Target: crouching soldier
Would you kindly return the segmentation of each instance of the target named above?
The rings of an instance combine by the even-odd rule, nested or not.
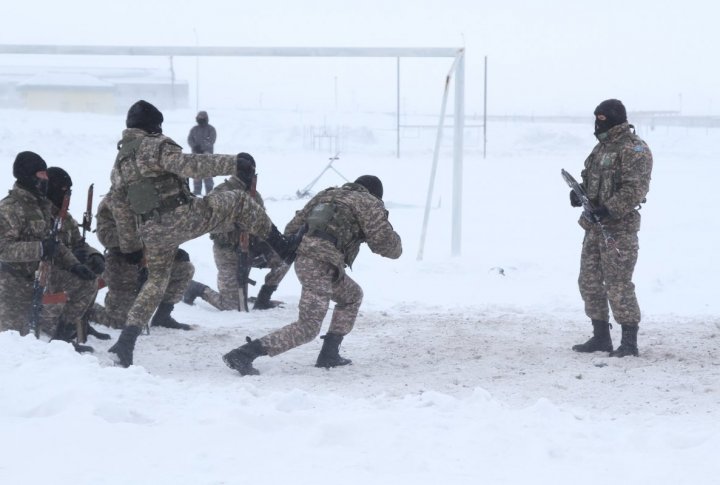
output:
[[[55,329],[44,328],[48,334],[69,340],[73,330],[79,328],[84,313],[92,302],[97,286],[95,273],[79,262],[61,238],[50,237],[54,220],[52,215],[58,211],[47,198],[48,184],[47,164],[37,153],[26,151],[18,154],[13,165],[13,175],[16,181],[8,196],[0,202],[0,330],[15,330],[24,334],[28,332],[35,274],[41,260],[52,262],[52,268],[49,286],[52,291],[65,291],[68,299],[61,312]],[[91,348],[73,343],[77,351],[91,351]]]
[[[239,283],[238,279],[239,239],[243,228],[235,228],[231,231],[211,233],[210,237],[213,241],[213,253],[218,272],[217,279],[218,291],[214,291],[204,284],[194,281],[190,283],[183,299],[185,303],[192,305],[198,296],[220,310],[237,310],[239,306]],[[252,236],[250,244],[250,257],[252,266],[258,268],[271,268],[256,298],[253,309],[258,310],[270,309],[277,305],[271,301],[271,296],[291,267],[264,241]],[[237,173],[218,186],[214,190],[220,192],[231,190],[239,190],[249,193],[255,177],[256,164],[253,158],[249,157],[246,164],[242,165]],[[255,191],[254,200],[264,208],[263,200],[259,193]]]
[[[307,224],[307,232],[298,249],[295,270],[302,286],[298,320],[257,340],[252,340],[222,356],[226,365],[243,375],[258,374],[252,363],[258,356],[275,356],[311,341],[319,335],[323,320],[328,310],[330,300],[336,302],[327,334],[322,337],[324,342],[316,363],[317,367],[327,368],[351,364],[350,360],[339,356],[339,347],[343,339],[353,328],[363,296],[361,287],[346,274],[344,268],[352,265],[362,243],[366,242],[373,252],[391,259],[398,259],[402,252],[401,239],[388,220],[388,213],[382,201],[383,189],[381,181],[375,176],[365,175],[350,183],[324,190],[311,199],[303,209],[297,212],[285,229],[286,234],[294,234],[303,224]]]

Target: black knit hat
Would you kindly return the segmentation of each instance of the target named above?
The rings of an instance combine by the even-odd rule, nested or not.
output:
[[[47,198],[57,206],[55,207],[61,207],[63,199],[72,186],[72,180],[68,173],[63,169],[59,167],[51,167],[47,168],[48,180]]]
[[[367,189],[373,195],[378,198],[382,200],[383,194],[383,187],[382,183],[378,177],[371,175],[364,175],[357,178],[354,183],[361,185]]]
[[[16,158],[13,165],[13,176],[19,180],[34,177],[37,172],[47,170],[47,163],[37,154],[30,151],[25,151],[17,154]]]
[[[161,112],[152,104],[144,100],[140,100],[133,104],[130,108],[127,115],[126,124],[127,128],[138,128],[153,134],[158,133],[162,133],[162,125],[164,118]]]
[[[625,107],[620,100],[614,99],[609,99],[600,103],[596,108],[594,112],[594,116],[602,115],[607,119],[603,120],[596,120],[595,124],[596,126],[596,134],[602,133],[617,125],[627,122],[627,115]]]

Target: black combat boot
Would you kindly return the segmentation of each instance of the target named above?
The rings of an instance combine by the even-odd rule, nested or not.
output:
[[[600,320],[592,320],[593,330],[593,337],[583,344],[574,345],[571,349],[577,352],[589,353],[597,351],[612,352],[613,348],[610,332],[610,326],[609,322]]]
[[[174,308],[174,304],[168,303],[161,303],[158,307],[151,321],[151,326],[168,328],[172,329],[191,330],[192,328],[190,325],[177,322],[170,314]]]
[[[223,360],[227,366],[239,372],[242,376],[251,375],[259,375],[259,371],[252,366],[252,362],[258,357],[267,355],[267,351],[262,346],[259,340],[252,340],[246,336],[247,343],[231,351],[223,356]]]
[[[610,357],[620,357],[620,358],[631,355],[638,357],[639,353],[637,345],[637,335],[639,327],[636,325],[625,325],[621,324],[622,332],[621,345],[615,350],[610,352]]]
[[[133,352],[136,341],[141,332],[141,327],[132,325],[123,329],[117,341],[108,351],[117,354],[116,363],[125,368],[126,368],[133,364]]]
[[[256,298],[253,308],[253,310],[264,310],[274,308],[279,305],[276,303],[272,303],[270,299],[274,291],[278,288],[277,285],[263,285],[260,290]]]
[[[347,365],[353,362],[349,359],[344,358],[339,355],[339,347],[344,337],[341,335],[330,333],[328,333],[320,338],[324,340],[322,348],[316,362],[316,367],[328,368]]]
[[[194,305],[195,298],[202,297],[204,292],[208,287],[205,285],[194,280],[191,280],[183,296],[183,302],[189,305]]]
[[[75,325],[67,323],[61,318],[58,323],[54,335],[50,340],[58,340],[67,342],[72,345],[76,352],[81,353],[93,353],[94,349],[90,346],[80,344],[75,341],[77,337],[77,330]]]

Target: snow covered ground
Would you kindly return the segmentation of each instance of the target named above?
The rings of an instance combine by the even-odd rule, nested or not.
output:
[[[133,368],[112,368],[105,343],[90,338],[96,355],[76,355],[67,344],[41,342],[6,332],[0,338],[0,484],[152,484],[329,483],[365,484],[496,483],[718,483],[720,467],[715,460],[720,443],[720,302],[716,295],[720,239],[714,216],[715,182],[720,176],[717,130],[637,127],[654,152],[655,166],[640,236],[641,251],[635,277],[642,313],[639,358],[611,359],[601,354],[579,355],[569,349],[591,335],[576,285],[582,231],[559,173],[562,167],[577,175],[594,143],[591,115],[586,125],[497,123],[490,125],[487,159],[470,135],[465,159],[462,257],[450,258],[451,140],[444,146],[423,261],[416,261],[434,137],[430,130],[403,139],[403,158],[394,158],[393,121],[380,115],[344,114],[331,122],[348,127],[336,168],[350,179],[369,172],[382,178],[392,223],[403,238],[404,254],[398,261],[384,260],[363,249],[351,274],[364,288],[365,299],[354,331],[343,341],[342,354],[353,359],[353,366],[329,371],[314,368],[320,340],[275,357],[256,360],[261,376],[241,377],[224,366],[219,356],[242,343],[246,335],[258,337],[296,319],[300,285],[292,271],[274,296],[286,302],[284,309],[246,314],[222,313],[201,302],[192,307],[180,303],[173,312],[179,321],[198,324],[192,333],[158,329],[139,339]],[[250,151],[258,161],[259,187],[272,218],[281,227],[304,202],[293,196],[327,166],[329,154],[307,148],[304,128],[327,121],[312,113],[215,111],[209,115],[219,134],[216,152]],[[30,149],[69,171],[75,182],[71,213],[81,216],[86,186],[94,181],[96,195],[105,193],[124,117],[5,110],[0,128],[0,152],[9,189],[11,164],[17,151]],[[214,286],[215,271],[208,237],[184,244],[196,266],[196,278]],[[195,113],[166,111],[165,132],[183,145]],[[328,171],[315,188],[342,183],[340,176]],[[619,342],[619,326],[612,335]]]

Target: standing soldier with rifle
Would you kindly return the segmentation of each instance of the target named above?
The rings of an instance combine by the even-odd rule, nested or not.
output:
[[[573,346],[573,350],[579,352],[604,351],[615,357],[638,356],[637,337],[641,315],[632,278],[638,255],[638,232],[640,228],[640,206],[649,190],[653,160],[647,144],[635,134],[633,125],[628,124],[625,106],[617,98],[601,102],[595,110],[595,135],[599,142],[585,161],[580,189],[570,190],[570,202],[573,207],[585,206],[585,212],[578,222],[585,231],[581,255],[579,282],[580,293],[584,301],[586,314],[592,321],[593,335],[587,342]],[[621,346],[614,350],[610,334],[609,309],[622,328]]]
[[[277,306],[269,299],[291,267],[264,241],[250,235],[242,228],[238,227],[229,232],[210,233],[210,237],[213,241],[213,252],[218,274],[217,278],[218,292],[214,291],[207,286],[196,281],[192,281],[185,293],[183,301],[191,305],[198,296],[220,310],[233,310],[248,311],[247,296],[248,283],[254,284],[249,275],[251,267],[269,267],[271,271],[267,274],[253,306],[253,310],[264,310]],[[255,189],[257,179],[255,160],[249,156],[240,165],[237,173],[215,188],[217,192],[232,190],[240,190],[248,193],[260,206],[264,207],[263,199]],[[247,247],[243,249],[242,238],[246,241]]]
[[[56,236],[51,234],[54,224],[52,203],[46,198],[48,187],[47,165],[39,155],[33,152],[26,151],[18,154],[13,165],[13,175],[16,181],[8,196],[0,201],[0,330],[13,330],[28,334],[32,310],[33,287],[36,280],[36,273],[41,261],[51,264],[53,269],[66,270],[80,279],[95,277],[91,270],[79,262],[69,249]],[[55,288],[66,290],[68,300],[83,299],[84,295],[75,293],[75,288]],[[75,346],[78,351],[89,350],[81,346]],[[67,325],[74,325],[77,321],[67,321]],[[69,315],[73,318],[82,315]]]

